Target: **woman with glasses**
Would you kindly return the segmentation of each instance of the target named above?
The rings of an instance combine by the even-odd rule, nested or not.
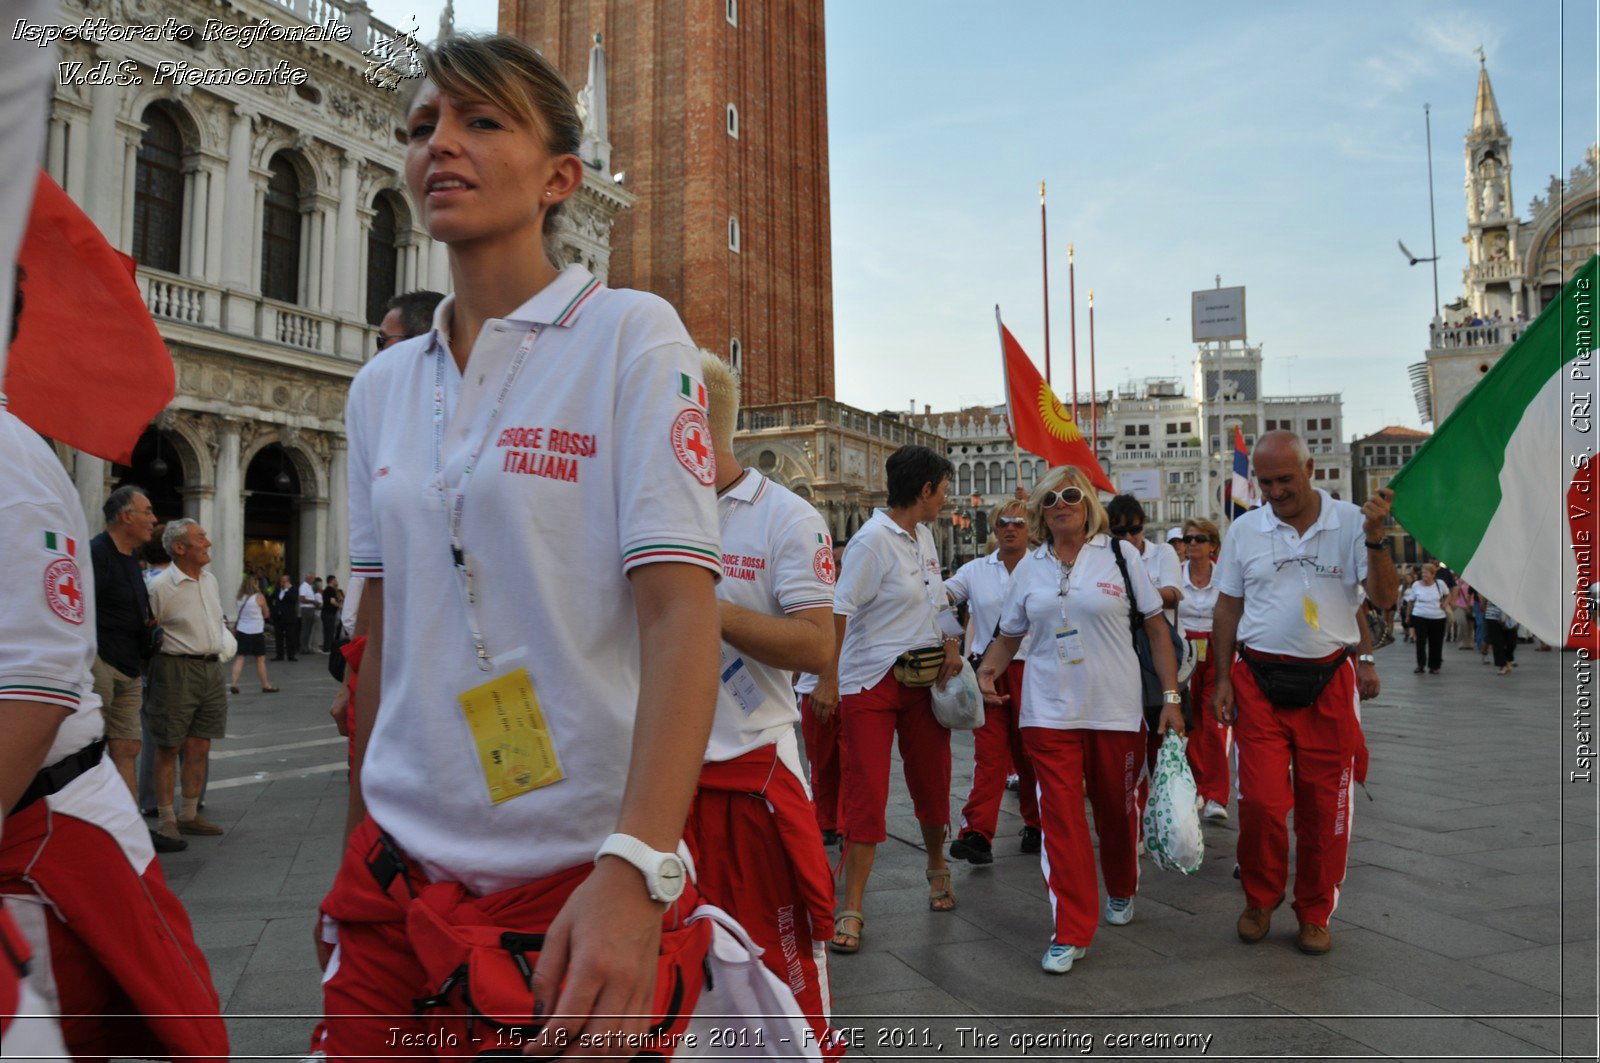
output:
[[[1218,592],[1213,580],[1214,560],[1222,542],[1218,525],[1206,519],[1189,519],[1181,529],[1188,560],[1181,567],[1181,599],[1177,608],[1179,629],[1193,647],[1195,664],[1188,681],[1190,705],[1200,707],[1194,717],[1195,733],[1188,744],[1188,758],[1196,780],[1199,795],[1204,801],[1203,814],[1206,819],[1226,820],[1231,787],[1229,757],[1231,730],[1203,708],[1209,705],[1215,682],[1215,663],[1210,644]]]
[[[989,706],[983,725],[974,732],[974,768],[970,794],[961,814],[961,835],[950,845],[949,856],[977,865],[993,863],[992,844],[998,824],[998,812],[1008,776],[1014,768],[1019,779],[1018,796],[1024,823],[1020,852],[1031,855],[1040,851],[1040,834],[1035,782],[1017,723],[1026,654],[1019,652],[1004,674],[997,677],[997,692],[1013,697],[1009,703]],[[967,563],[944,583],[953,604],[968,603],[970,618],[969,654],[976,667],[995,633],[1005,592],[1017,566],[1027,552],[1029,544],[1027,502],[1013,498],[996,507],[992,519],[997,548],[991,553]]]
[[[1130,922],[1138,880],[1137,770],[1145,745],[1140,666],[1130,635],[1130,609],[1142,618],[1165,694],[1158,730],[1183,732],[1175,661],[1159,597],[1135,548],[1107,534],[1108,520],[1087,476],[1075,467],[1053,469],[1037,485],[1027,507],[1033,535],[1043,543],[1017,564],[1002,604],[998,633],[984,656],[977,678],[988,704],[1005,705],[996,683],[1020,649],[1028,654],[1019,721],[1025,747],[1037,779],[1044,854],[1042,862],[1054,913],[1053,934],[1041,965],[1047,973],[1063,974],[1088,951],[1101,913],[1092,842],[1084,809],[1085,796],[1092,806],[1107,894],[1103,915],[1112,926]],[[1128,574],[1126,581],[1112,550],[1121,553]]]

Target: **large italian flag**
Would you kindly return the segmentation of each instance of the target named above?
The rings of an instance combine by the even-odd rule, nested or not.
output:
[[[1596,354],[1597,257],[1591,257],[1559,295],[1489,371],[1393,481],[1395,518],[1425,547],[1549,644],[1596,647],[1595,623],[1588,606],[1597,577],[1595,551],[1600,542],[1600,497],[1596,493],[1596,457],[1600,450],[1600,412],[1594,405],[1600,360]]]

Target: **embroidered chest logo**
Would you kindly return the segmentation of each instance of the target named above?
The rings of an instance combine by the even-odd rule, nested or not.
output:
[[[697,408],[689,408],[682,411],[673,422],[670,433],[672,447],[680,463],[703,485],[710,486],[716,481],[715,460],[710,440],[708,426],[703,412]]]
[[[725,577],[747,581],[754,581],[766,569],[766,559],[762,557],[724,553],[721,558]]]
[[[85,601],[80,572],[74,560],[69,557],[62,557],[48,563],[44,571],[43,582],[46,602],[57,615],[72,624],[83,624],[85,617]]]

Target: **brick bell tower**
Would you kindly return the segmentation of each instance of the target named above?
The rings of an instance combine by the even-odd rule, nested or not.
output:
[[[583,86],[595,33],[602,34],[606,53],[611,167],[639,202],[617,218],[611,237],[610,285],[652,291],[674,304],[697,344],[726,358],[742,371],[744,405],[802,401],[834,394],[829,180],[823,3],[811,0],[499,0],[499,29],[534,44],[574,86]]]

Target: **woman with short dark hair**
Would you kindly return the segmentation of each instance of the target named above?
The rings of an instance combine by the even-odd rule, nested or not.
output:
[[[953,465],[928,447],[908,444],[886,461],[888,509],[879,509],[850,540],[834,602],[838,665],[836,681],[824,676],[810,696],[813,706],[839,704],[842,715],[841,825],[844,842],[844,896],[830,948],[850,954],[859,950],[865,921],[861,909],[877,846],[887,838],[885,820],[892,746],[897,736],[905,775],[926,848],[931,910],[952,911],[956,902],[950,870],[944,858],[944,841],[949,822],[950,732],[932,715],[931,692],[961,670],[961,631],[951,612],[933,536],[922,523],[935,520],[945,504]]]

